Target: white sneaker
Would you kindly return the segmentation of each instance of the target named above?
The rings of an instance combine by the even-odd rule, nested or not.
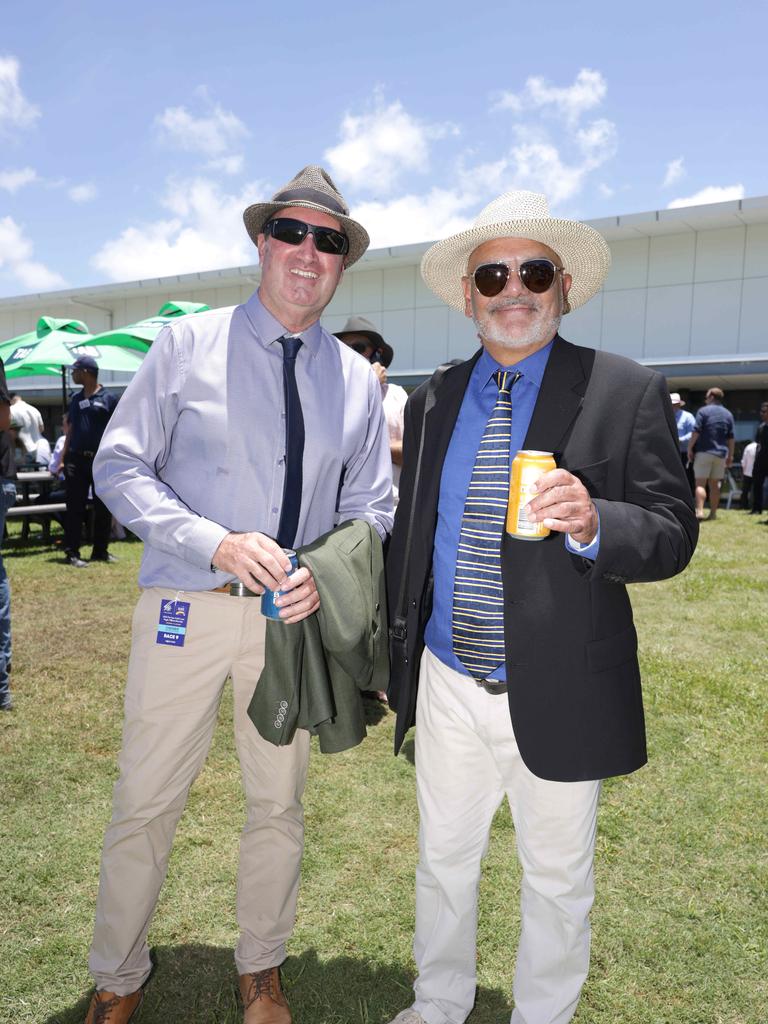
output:
[[[389,1024],[426,1024],[422,1015],[412,1008],[408,1008],[400,1012]]]

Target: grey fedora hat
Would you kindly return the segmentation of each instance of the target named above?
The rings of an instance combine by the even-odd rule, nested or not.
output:
[[[293,179],[277,191],[270,201],[251,204],[243,213],[244,224],[255,245],[265,223],[278,211],[292,206],[323,212],[335,218],[341,225],[349,240],[350,247],[346,259],[346,266],[352,265],[364,254],[370,242],[369,234],[360,224],[349,216],[349,207],[328,173],[318,165],[307,165]]]
[[[381,354],[381,361],[385,368],[391,364],[394,354],[392,347],[387,343],[372,323],[362,316],[351,316],[342,329],[336,332],[336,336],[342,340],[345,334],[361,334],[367,337]]]

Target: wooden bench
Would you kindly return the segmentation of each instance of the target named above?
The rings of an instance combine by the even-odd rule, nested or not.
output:
[[[42,536],[44,543],[50,543],[50,536],[51,522],[55,516],[66,512],[66,503],[41,503],[26,505],[15,505],[8,509],[6,516],[6,520],[14,518],[23,518],[22,531],[22,540],[28,539],[30,525],[33,520],[39,520],[42,527]]]

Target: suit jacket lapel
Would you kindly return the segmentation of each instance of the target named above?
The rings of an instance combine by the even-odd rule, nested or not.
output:
[[[556,335],[543,377],[540,391],[523,447],[528,450],[550,451],[557,455],[563,451],[569,434],[581,408],[592,367],[595,353],[591,350],[578,348]]]
[[[425,508],[436,511],[443,463],[452,435],[454,427],[473,368],[482,353],[480,348],[472,358],[453,367],[446,372],[436,391],[434,404],[425,419],[424,461],[422,467],[422,483],[419,490],[419,501],[424,502]],[[432,515],[425,515],[423,521],[432,522]]]

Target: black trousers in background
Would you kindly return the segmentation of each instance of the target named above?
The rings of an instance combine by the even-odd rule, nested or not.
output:
[[[758,469],[757,465],[753,470],[752,484],[753,494],[753,501],[752,510],[758,512],[763,512],[763,489],[767,473],[766,468],[762,466]]]
[[[66,509],[65,528],[65,551],[70,555],[79,555],[81,538],[82,524],[85,516],[89,490],[93,484],[93,456],[72,451],[67,457],[64,468],[65,474]],[[94,506],[93,557],[103,556],[107,553],[111,527],[111,513],[94,492],[93,501]]]
[[[752,495],[752,477],[746,476],[742,476],[742,488],[739,506],[741,510],[748,510],[750,506],[750,502]]]

